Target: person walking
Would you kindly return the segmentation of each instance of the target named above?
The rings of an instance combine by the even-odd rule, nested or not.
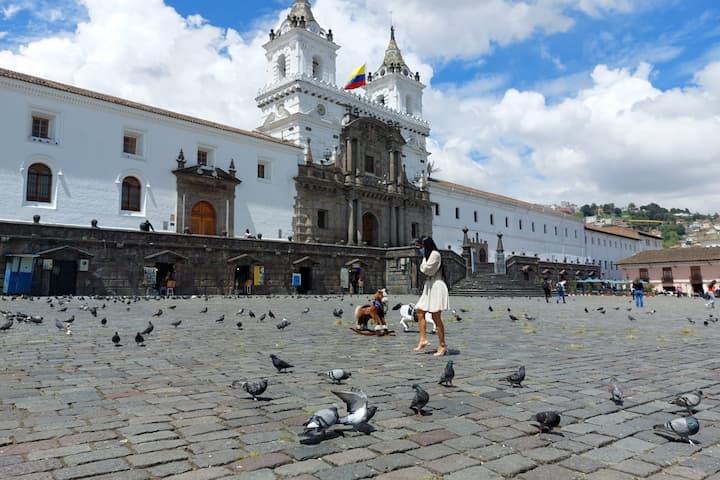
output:
[[[557,296],[556,299],[556,303],[560,304],[560,299],[564,305],[566,302],[566,280],[562,277],[561,277],[556,286],[556,292]]]
[[[707,290],[707,296],[709,301],[706,303],[706,307],[710,308],[714,308],[715,300],[715,290],[716,280],[712,280],[708,285]]]
[[[551,278],[545,278],[543,281],[543,289],[545,297],[546,303],[549,303],[549,298],[551,297],[552,291],[552,283],[550,279]]]
[[[644,308],[644,286],[642,282],[639,278],[636,278],[632,285],[633,295],[635,299],[635,303],[636,307],[640,308]]]
[[[426,312],[430,312],[431,317],[435,324],[437,330],[438,346],[435,356],[443,356],[448,352],[446,347],[444,325],[441,318],[442,311],[449,309],[449,298],[447,285],[443,279],[442,259],[435,243],[431,237],[424,237],[418,244],[419,252],[423,257],[420,267],[420,271],[427,276],[421,296],[415,304],[415,313],[417,317],[420,337],[418,345],[413,349],[416,353],[422,351],[428,344],[426,333]]]

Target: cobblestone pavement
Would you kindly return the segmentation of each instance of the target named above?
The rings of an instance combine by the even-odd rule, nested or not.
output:
[[[553,479],[720,479],[720,357],[717,353],[720,323],[703,324],[709,312],[700,299],[646,298],[646,309],[626,311],[632,304],[624,297],[570,297],[566,305],[547,304],[541,299],[478,298],[454,297],[450,300],[462,318],[460,322],[445,314],[451,357],[432,357],[434,335],[428,353],[412,354],[418,333],[402,333],[397,312],[387,313],[397,336],[365,337],[350,333],[352,304],[366,298],[275,297],[142,300],[129,304],[93,299],[72,299],[61,314],[44,300],[0,300],[0,310],[44,315],[44,324],[17,323],[8,331],[0,333],[0,479],[67,480],[83,478],[123,480],[166,478],[186,480],[229,479],[482,479],[486,478]],[[334,405],[345,411],[331,390],[361,388],[379,408],[370,435],[335,426],[323,441],[301,443],[297,433],[311,412]],[[653,433],[652,426],[683,414],[667,401],[680,392],[701,388],[706,395],[696,415],[702,425],[694,445],[670,441]],[[528,423],[531,414],[554,409],[563,415],[560,431],[540,434]],[[230,388],[231,381],[267,377],[270,384],[261,401],[253,401],[243,390]],[[416,382],[431,394],[426,417],[415,416],[408,408]],[[317,373],[333,367],[349,368],[353,376],[342,386],[335,386]],[[623,385],[627,399],[621,408],[609,400],[606,384],[612,375]],[[524,365],[528,368],[525,388],[512,388],[497,380]],[[453,388],[437,385],[446,360],[454,359],[456,374]],[[271,352],[295,365],[289,374],[276,373],[268,357]],[[149,319],[156,325],[144,348],[135,345],[134,334],[146,327]],[[55,328],[54,318],[64,319],[75,315],[71,336]],[[100,306],[97,319],[79,308],[83,303]],[[249,309],[258,317],[271,308],[278,320],[248,318]],[[283,316],[293,323],[283,331],[274,327]],[[118,330],[124,346],[115,348],[110,338]],[[340,322],[330,312],[339,306],[346,312]],[[391,304],[416,297],[391,297]],[[510,321],[507,308],[522,319]],[[103,316],[109,321],[105,329],[99,323]],[[523,312],[538,318],[524,321]],[[176,330],[169,323],[183,320]]]

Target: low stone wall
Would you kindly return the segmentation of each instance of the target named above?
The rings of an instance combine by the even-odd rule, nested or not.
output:
[[[387,286],[394,294],[415,293],[418,287],[416,268],[417,251],[411,247],[386,249],[370,247],[287,242],[276,240],[231,238],[170,233],[132,231],[22,223],[0,222],[0,272],[5,278],[6,260],[13,255],[33,255],[32,293],[38,295],[51,294],[53,268],[61,264],[85,264],[76,273],[74,293],[78,295],[132,295],[154,293],[155,289],[144,284],[143,267],[153,267],[158,262],[174,264],[176,285],[175,293],[179,295],[202,294],[215,295],[232,293],[235,287],[234,274],[237,265],[261,266],[264,272],[262,285],[253,286],[253,294],[289,294],[298,291],[292,284],[292,274],[302,271],[311,280],[304,294],[338,294],[344,291],[341,285],[341,269],[357,266],[362,269],[365,294]]]

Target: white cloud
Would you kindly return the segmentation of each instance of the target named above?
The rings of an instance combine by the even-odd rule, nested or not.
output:
[[[10,20],[22,9],[21,5],[12,3],[10,5],[4,6],[0,8],[0,12],[2,12],[3,18],[6,20]]]
[[[720,150],[720,63],[707,62],[695,68],[695,87],[661,90],[654,85],[651,65],[637,62],[632,68],[619,69],[599,65],[580,79],[577,73],[545,82],[526,92],[510,88],[498,96],[497,89],[512,76],[487,76],[456,86],[432,85],[433,63],[462,58],[475,63],[495,44],[501,45],[526,39],[533,35],[567,30],[574,25],[569,11],[595,15],[627,11],[633,4],[622,0],[539,0],[530,2],[491,0],[456,0],[450,8],[438,2],[415,0],[316,0],[312,12],[324,28],[332,28],[340,49],[336,68],[340,79],[365,60],[372,71],[379,66],[389,37],[390,9],[406,63],[419,72],[426,83],[424,113],[433,128],[428,144],[440,178],[530,201],[548,203],[566,200],[576,202],[651,202],[703,211],[717,210],[720,200],[713,174]],[[0,66],[249,129],[255,128],[261,120],[253,98],[266,81],[263,43],[267,42],[267,31],[278,26],[286,10],[271,18],[264,18],[242,33],[212,24],[198,15],[185,18],[159,0],[80,0],[87,14],[73,32],[46,36],[24,44],[16,51],[0,51]]]

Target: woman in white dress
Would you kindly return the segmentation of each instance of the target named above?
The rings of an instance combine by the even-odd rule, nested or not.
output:
[[[446,354],[447,348],[445,341],[444,326],[441,317],[442,311],[449,309],[448,289],[443,279],[441,264],[441,256],[434,241],[431,237],[424,237],[418,245],[420,253],[423,257],[420,267],[420,271],[427,276],[422,294],[415,305],[415,312],[417,316],[420,335],[419,344],[414,348],[414,352],[420,352],[428,345],[425,315],[429,311],[436,326],[439,343],[435,356],[442,356]]]

